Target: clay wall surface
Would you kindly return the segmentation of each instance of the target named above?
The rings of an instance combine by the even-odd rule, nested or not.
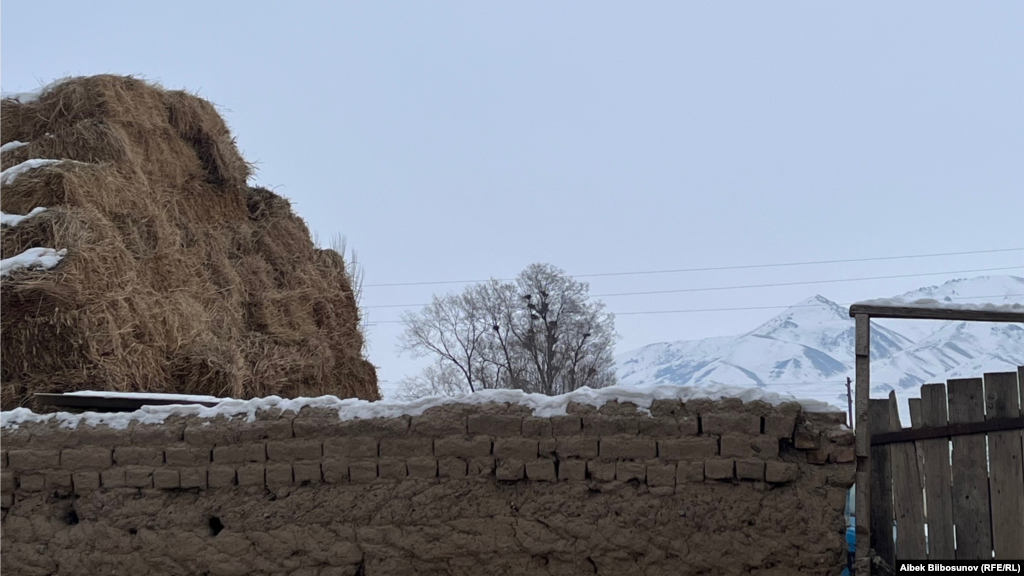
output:
[[[316,576],[418,574],[672,574],[838,574],[845,561],[844,496],[853,479],[853,434],[842,426],[844,414],[803,412],[795,402],[773,406],[763,402],[655,400],[647,412],[629,404],[608,403],[599,408],[570,402],[566,416],[538,417],[516,404],[444,405],[415,416],[342,420],[334,409],[264,410],[249,418],[170,416],[161,424],[132,423],[123,429],[82,424],[72,430],[54,421],[7,426],[2,431],[2,570],[5,575],[93,574],[152,575],[219,575],[280,574]]]

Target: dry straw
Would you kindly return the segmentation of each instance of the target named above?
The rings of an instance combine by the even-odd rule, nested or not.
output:
[[[31,393],[81,390],[154,391],[237,397],[332,395],[379,399],[375,370],[363,356],[364,337],[359,328],[359,312],[342,255],[315,247],[306,226],[284,199],[264,189],[248,187],[250,167],[240,155],[223,120],[210,103],[186,92],[169,91],[137,79],[107,75],[65,80],[29,104],[3,99],[0,117],[2,142],[29,142],[2,155],[3,169],[33,158],[71,160],[20,174],[0,195],[4,212],[23,214],[40,205],[48,210],[0,233],[1,254],[6,258],[32,247],[68,248],[67,257],[49,271],[20,271],[0,281],[0,329],[3,409],[32,404]]]

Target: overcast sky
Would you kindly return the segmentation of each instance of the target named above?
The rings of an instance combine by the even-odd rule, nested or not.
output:
[[[4,91],[28,90],[67,74],[128,73],[196,92],[220,106],[246,158],[257,163],[256,182],[284,194],[323,242],[343,234],[365,268],[364,305],[427,303],[432,293],[460,288],[460,284],[381,287],[372,284],[511,277],[532,262],[550,262],[574,274],[586,274],[925,254],[1024,247],[1024,2],[644,2],[464,2],[81,2],[4,0],[0,17],[0,77]],[[590,278],[594,294],[933,273],[1024,265],[1024,251],[975,255],[766,269]],[[604,298],[610,309],[619,312],[791,304],[818,293],[839,302],[893,295],[975,272],[799,286]],[[779,311],[758,311],[618,316],[619,353],[650,343],[747,332]],[[371,356],[387,389],[419,365],[395,352],[400,308],[369,308]]]

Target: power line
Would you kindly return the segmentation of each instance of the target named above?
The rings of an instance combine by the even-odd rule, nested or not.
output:
[[[757,310],[788,310],[788,308],[802,308],[821,307],[827,304],[798,304],[771,306],[743,306],[716,308],[689,308],[689,310],[663,310],[636,312],[621,312],[611,313],[617,316],[625,316],[655,314],[681,314],[711,312],[731,312]],[[993,294],[986,296],[964,296],[948,299],[952,300],[975,300],[987,298],[1009,298],[1019,296],[1024,296],[1023,294]],[[385,320],[371,323],[370,327],[379,324],[401,324],[401,320]],[[836,302],[842,306],[847,306],[855,302]]]
[[[624,272],[614,272],[591,274],[569,275],[574,278],[603,277],[616,276],[698,272],[799,266],[828,264],[894,260],[978,254],[1022,251],[1024,248],[1005,248],[1001,249],[925,254],[848,259],[840,259],[783,263],[742,265],[713,267]],[[386,287],[451,284],[466,284],[486,282],[491,279],[485,280],[462,280],[430,281],[364,284],[363,287]],[[497,281],[508,281],[513,279],[504,278]]]
[[[804,281],[797,282],[731,286],[650,291],[589,295],[594,298],[677,293],[745,289],[832,283],[886,279],[907,278],[911,277],[998,271],[1018,269],[1024,268],[1023,266],[1006,267],[925,273],[840,279]],[[362,308],[409,308],[425,306],[429,304],[391,304],[387,305],[369,305]]]

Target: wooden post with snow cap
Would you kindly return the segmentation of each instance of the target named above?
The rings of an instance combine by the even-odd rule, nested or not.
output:
[[[870,454],[871,440],[868,422],[870,387],[870,316],[866,314],[855,314],[855,368],[856,384],[855,453],[856,457],[855,530],[855,558],[859,576],[866,576],[870,574]]]

